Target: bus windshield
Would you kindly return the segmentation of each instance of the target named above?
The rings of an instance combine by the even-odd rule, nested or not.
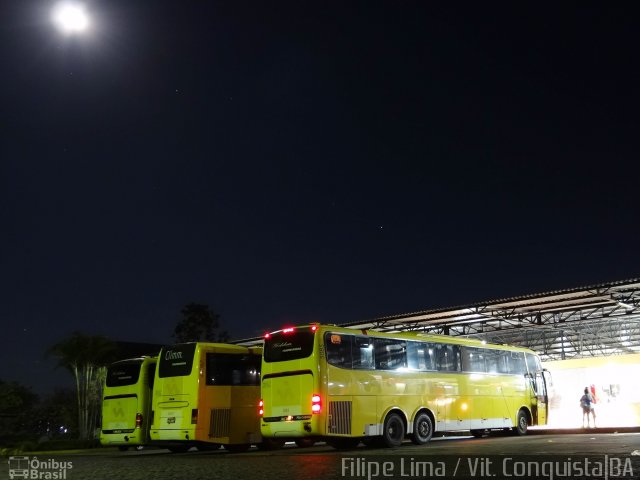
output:
[[[196,346],[195,342],[186,344],[181,344],[163,348],[161,354],[159,361],[159,366],[158,370],[160,378],[179,376],[185,376],[190,375],[192,368]]]
[[[302,329],[291,332],[277,332],[273,334],[265,340],[264,349],[264,358],[265,362],[276,362],[301,359],[309,357],[313,353],[314,338],[315,332],[309,329]]]
[[[106,386],[113,387],[132,385],[136,384],[138,380],[142,363],[142,360],[137,360],[122,363],[112,364],[108,369],[106,379]]]

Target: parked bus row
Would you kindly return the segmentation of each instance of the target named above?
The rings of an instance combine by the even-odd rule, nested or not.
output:
[[[510,430],[519,435],[526,434],[528,426],[546,424],[548,415],[547,378],[537,355],[531,350],[454,337],[416,333],[385,333],[314,324],[287,328],[265,335],[263,348],[211,343],[187,343],[164,347],[156,358],[147,357],[116,362],[109,367],[104,389],[101,443],[123,449],[150,444],[166,447],[175,452],[185,451],[195,445],[200,449],[226,448],[231,451],[245,451],[252,445],[267,449],[280,447],[287,441],[294,441],[301,447],[323,441],[338,449],[351,448],[359,444],[397,447],[407,438],[416,444],[426,444],[435,432],[469,431],[478,438],[493,430]]]

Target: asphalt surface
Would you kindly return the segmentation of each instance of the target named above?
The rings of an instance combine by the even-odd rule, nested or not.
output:
[[[632,432],[605,433],[597,431],[552,433],[533,431],[525,437],[493,436],[480,439],[469,437],[440,437],[421,447],[407,442],[396,449],[359,447],[349,451],[338,452],[324,444],[304,449],[289,445],[280,450],[267,452],[254,449],[245,453],[235,454],[220,450],[203,452],[193,451],[182,454],[171,454],[167,450],[150,448],[140,451],[119,452],[115,449],[99,449],[70,454],[30,454],[28,478],[161,480],[168,479],[226,479],[307,480],[324,479],[431,478],[546,478],[556,480],[561,478],[618,479],[623,478],[640,479],[640,433]],[[5,457],[0,466],[0,480],[9,478],[9,459]]]

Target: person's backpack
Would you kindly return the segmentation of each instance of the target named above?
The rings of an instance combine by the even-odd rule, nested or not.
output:
[[[581,406],[584,407],[590,407],[591,405],[591,399],[589,395],[586,394],[582,396],[581,401]]]

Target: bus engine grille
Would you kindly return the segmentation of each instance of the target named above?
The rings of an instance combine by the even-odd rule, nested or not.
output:
[[[230,423],[231,409],[212,409],[211,414],[209,436],[211,438],[226,437],[230,436]]]
[[[328,433],[333,434],[351,434],[352,405],[352,401],[329,401],[328,424]]]

